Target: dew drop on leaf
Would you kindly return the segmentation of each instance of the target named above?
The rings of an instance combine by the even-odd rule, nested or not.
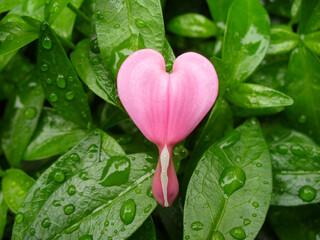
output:
[[[253,212],[252,217],[257,217],[257,215],[258,214],[254,213]]]
[[[29,119],[33,119],[36,115],[37,111],[34,107],[27,107],[24,112],[24,114],[25,118]]]
[[[65,96],[67,100],[72,100],[74,97],[75,96],[74,91],[70,91],[66,93]]]
[[[144,210],[145,213],[148,213],[151,209],[152,205],[150,203]]]
[[[136,189],[135,192],[136,194],[140,194],[141,193],[141,189]]]
[[[279,144],[277,147],[277,151],[281,154],[286,154],[288,151],[288,146],[284,144]]]
[[[244,219],[243,224],[246,226],[250,225],[251,221],[250,219]]]
[[[246,179],[246,177],[245,172],[239,167],[231,166],[226,168],[225,168],[222,173],[219,180],[219,183],[225,193],[228,197],[236,191],[244,186]]]
[[[257,202],[253,202],[252,205],[253,207],[258,208],[259,207],[259,203]]]
[[[211,239],[212,240],[224,240],[225,239],[223,235],[220,231],[216,231],[212,234]]]
[[[120,28],[120,24],[115,24],[114,27],[114,29],[116,29]]]
[[[64,207],[63,209],[65,214],[68,215],[72,214],[75,210],[75,206],[73,204],[69,204],[65,206]]]
[[[91,63],[94,65],[96,65],[100,63],[100,61],[101,61],[99,56],[96,56],[92,58]]]
[[[243,228],[241,227],[236,227],[230,230],[230,235],[234,238],[238,240],[242,240],[246,238],[246,234]]]
[[[149,187],[146,192],[147,196],[151,197],[152,198],[153,198],[152,187]]]
[[[90,50],[94,53],[99,53],[100,51],[100,50],[97,38],[95,38],[91,40],[90,43]]]
[[[142,20],[138,18],[135,20],[136,27],[137,26],[139,28],[144,28],[146,25],[146,23]]]
[[[40,68],[41,71],[44,72],[48,71],[49,68],[48,65],[49,64],[43,63]]]
[[[61,170],[59,169],[55,171],[54,174],[54,180],[58,183],[59,183],[63,182],[65,178],[65,173]]]
[[[136,212],[136,205],[133,199],[127,199],[122,205],[120,209],[120,218],[122,222],[126,225],[129,225],[134,220]]]
[[[99,10],[98,10],[96,14],[97,21],[98,20],[102,20],[103,18],[103,16]]]
[[[304,150],[301,146],[297,145],[293,145],[292,147],[291,145],[291,152],[295,155],[300,156],[304,155]]]
[[[50,219],[48,218],[44,218],[41,223],[41,226],[45,228],[49,228],[51,224]]]
[[[43,38],[42,43],[43,48],[44,48],[48,50],[52,48],[52,40],[47,36]]]
[[[304,201],[306,202],[310,202],[314,200],[316,196],[317,192],[313,187],[307,185],[302,187],[301,187],[299,191],[299,198]]]
[[[307,118],[306,117],[305,115],[301,115],[298,120],[298,122],[303,124],[304,123],[305,123]]]
[[[107,163],[103,170],[103,172],[100,178],[100,182],[99,183],[104,186],[110,186],[119,185],[123,184],[127,182],[129,178],[130,168],[130,162],[128,158],[123,156],[115,156],[107,160]]]
[[[80,158],[78,154],[76,153],[72,153],[70,156],[71,160],[75,162],[79,162]]]
[[[53,206],[57,207],[61,206],[61,204],[59,200],[54,200],[52,203]]]
[[[49,85],[53,83],[51,82],[53,82],[51,78],[47,78],[46,81],[46,83]]]
[[[92,240],[93,239],[92,235],[85,235],[81,237],[80,236],[79,240]]]
[[[195,231],[199,231],[203,229],[204,227],[204,225],[199,221],[195,221],[197,222],[193,222],[191,225],[191,229]]]
[[[50,97],[50,101],[52,102],[56,102],[58,100],[58,96],[54,93],[51,93],[49,99]]]
[[[240,137],[240,133],[238,131],[234,131],[230,136],[226,138],[224,142],[220,147],[221,148],[226,148],[230,147],[235,144],[235,143],[239,141]]]
[[[63,89],[66,88],[66,81],[64,76],[65,75],[59,74],[56,81],[57,83],[57,85],[58,87]]]
[[[40,26],[40,28],[43,32],[44,31],[47,29],[47,23],[46,22],[42,22]]]
[[[67,190],[68,195],[71,196],[75,194],[76,193],[76,189],[74,185],[70,185]]]
[[[18,223],[18,224],[22,222],[24,219],[24,214],[22,213],[17,213],[16,217],[15,218],[16,223]]]
[[[256,163],[257,168],[258,167],[262,167],[262,164],[260,163]]]
[[[36,229],[32,228],[29,230],[29,234],[32,236],[36,235],[35,234],[35,230]]]

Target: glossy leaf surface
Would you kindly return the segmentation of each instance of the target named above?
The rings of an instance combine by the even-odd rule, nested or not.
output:
[[[304,36],[304,38],[302,38],[303,43],[313,52],[318,55],[320,55],[320,32],[315,32]]]
[[[0,195],[0,238],[2,239],[3,234],[6,224],[7,212],[8,208],[6,203],[5,202],[3,195],[3,193],[1,190]]]
[[[191,178],[188,188],[185,202],[184,213],[184,237],[192,239],[211,239],[215,237],[221,237],[217,239],[233,239],[237,237],[239,239],[254,239],[263,224],[271,198],[272,186],[271,163],[269,153],[257,120],[252,119],[247,121],[236,129],[225,138],[210,147],[202,156]]]
[[[320,29],[320,24],[319,20],[320,14],[320,2],[317,0],[311,0],[305,1],[301,0],[301,14],[299,23],[298,28],[298,33],[302,34],[306,34],[314,32]]]

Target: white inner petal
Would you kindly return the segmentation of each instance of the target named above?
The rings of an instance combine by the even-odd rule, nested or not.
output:
[[[164,206],[167,207],[169,206],[167,196],[168,178],[167,172],[169,164],[170,156],[167,146],[165,144],[165,146],[162,151],[160,156],[161,170],[161,182],[164,199]]]

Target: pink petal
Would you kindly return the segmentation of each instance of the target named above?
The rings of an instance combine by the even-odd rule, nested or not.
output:
[[[210,61],[199,54],[191,52],[183,54],[177,58],[174,64],[172,73],[170,74],[165,71],[165,61],[161,54],[154,50],[148,49],[143,49],[132,54],[125,60],[120,69],[118,75],[118,91],[121,102],[134,122],[144,135],[147,138],[158,146],[160,155],[158,164],[153,181],[153,193],[157,201],[163,206],[170,206],[178,194],[178,183],[172,160],[171,154],[173,146],[188,136],[199,123],[210,109],[215,102],[218,92],[218,79],[214,68]]]

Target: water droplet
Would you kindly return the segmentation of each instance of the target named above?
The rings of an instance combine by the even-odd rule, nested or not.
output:
[[[23,196],[26,192],[24,190],[20,190],[17,194],[19,196]]]
[[[246,234],[243,228],[241,227],[236,227],[230,230],[230,235],[234,238],[240,240],[242,240],[246,238]]]
[[[281,154],[286,154],[288,151],[288,146],[284,144],[279,144],[277,147],[277,151]]]
[[[75,95],[74,91],[70,91],[66,93],[65,96],[67,100],[72,100],[73,99]]]
[[[113,233],[118,234],[118,231],[116,230],[113,231],[115,232]]]
[[[103,19],[103,15],[102,14],[99,10],[96,12],[96,16],[97,20],[102,20]]]
[[[205,135],[204,137],[204,141],[207,142],[211,141],[210,140],[210,136],[209,135]]]
[[[152,206],[152,204],[149,204],[144,210],[145,213],[147,213],[151,210]]]
[[[59,74],[56,81],[57,83],[57,85],[58,87],[63,89],[66,88],[66,81],[63,75],[61,74]]]
[[[224,143],[220,145],[220,148],[226,148],[230,147],[236,143],[238,140],[239,142],[240,137],[240,133],[237,131],[234,132],[225,139]]]
[[[107,163],[105,167],[101,176],[100,181],[99,183],[104,186],[110,186],[119,185],[123,184],[127,182],[129,178],[130,168],[130,162],[128,158],[124,156],[114,156],[107,160]]]
[[[136,212],[136,205],[133,199],[129,199],[123,203],[120,210],[120,218],[125,225],[129,225],[134,219]]]
[[[51,224],[50,219],[48,218],[44,218],[41,223],[41,226],[45,228],[49,228]]]
[[[262,167],[262,164],[258,162],[259,163],[256,163],[257,168],[258,167]]]
[[[53,206],[57,207],[61,206],[61,204],[59,200],[54,200],[52,203]]]
[[[35,229],[33,228],[32,227],[29,231],[30,235],[33,236],[35,235]]]
[[[92,58],[91,61],[92,64],[95,65],[99,64],[100,62],[101,61],[99,56],[96,56]]]
[[[40,26],[40,28],[43,32],[44,31],[47,29],[47,23],[46,22],[42,22]]]
[[[195,174],[198,175],[199,175],[199,170],[195,170]]]
[[[100,52],[99,43],[98,45],[98,40],[99,39],[95,38],[91,40],[90,43],[90,50],[94,53],[98,53]]]
[[[191,229],[195,231],[199,231],[203,229],[204,227],[204,225],[199,221],[195,221],[197,222],[193,222],[191,225]]]
[[[74,185],[70,185],[67,190],[68,195],[72,196],[73,195],[76,193],[76,189]]]
[[[186,240],[189,240],[190,238],[189,234],[188,236],[187,234],[185,237]]]
[[[52,102],[56,102],[58,100],[58,96],[54,93],[51,93],[49,99],[50,97],[50,101]]]
[[[246,176],[244,171],[239,167],[232,166],[224,169],[220,177],[219,182],[220,185],[227,196],[229,196],[239,189],[243,187],[245,183],[246,179]]]
[[[65,173],[61,170],[59,169],[55,171],[54,176],[54,180],[59,183],[63,182],[65,178]]]
[[[250,225],[251,221],[252,220],[246,219],[244,219],[243,224],[246,226]]]
[[[257,217],[257,215],[258,214],[254,213],[253,212],[252,217]]]
[[[90,235],[86,235],[82,236],[79,240],[93,240],[93,237]]]
[[[306,118],[307,119],[305,115],[301,115],[298,120],[298,122],[302,124],[306,122]]]
[[[120,28],[120,24],[115,24],[114,27],[114,29],[116,29]]]
[[[314,200],[316,196],[317,192],[313,187],[307,185],[302,187],[301,187],[299,191],[299,195],[300,199],[306,202],[310,202]]]
[[[44,63],[43,63],[40,68],[41,71],[44,72],[48,71],[48,67],[49,69],[48,64]]]
[[[72,214],[75,210],[75,206],[73,204],[69,204],[65,206],[64,207],[63,209],[65,214],[68,215]]]
[[[24,220],[24,214],[22,213],[17,213],[16,218],[15,216],[15,221],[18,225],[20,223]]]
[[[135,193],[140,194],[141,193],[141,189],[137,189],[136,188]]]
[[[262,183],[267,184],[268,184],[268,181],[265,181]]]
[[[51,78],[47,78],[46,81],[46,83],[49,85],[53,83],[51,82],[53,82]]]
[[[80,158],[78,154],[76,153],[72,153],[70,156],[70,158],[73,160],[71,161],[78,162],[80,161]]]
[[[212,234],[211,239],[212,240],[225,240],[224,236],[223,235],[220,231],[216,231]]]
[[[292,147],[291,145],[291,152],[296,155],[299,156],[305,155],[304,154],[304,150],[301,146],[297,145],[293,145]]]
[[[42,44],[43,48],[47,49],[48,50],[52,48],[52,40],[47,36],[45,36],[42,41]]]
[[[125,228],[121,228],[121,230],[119,231],[124,232],[125,230]]]
[[[146,25],[146,23],[142,20],[137,18],[135,21],[136,26],[140,28],[144,28]]]
[[[252,203],[253,207],[258,208],[259,207],[259,203],[258,202],[254,202]]]
[[[27,107],[24,112],[24,114],[25,118],[29,119],[33,119],[36,115],[37,111],[36,108],[32,107]]]
[[[153,198],[152,187],[149,187],[146,192],[147,196],[151,197],[152,198]]]
[[[105,221],[104,225],[105,227],[109,226],[109,221],[107,221],[109,220]]]

